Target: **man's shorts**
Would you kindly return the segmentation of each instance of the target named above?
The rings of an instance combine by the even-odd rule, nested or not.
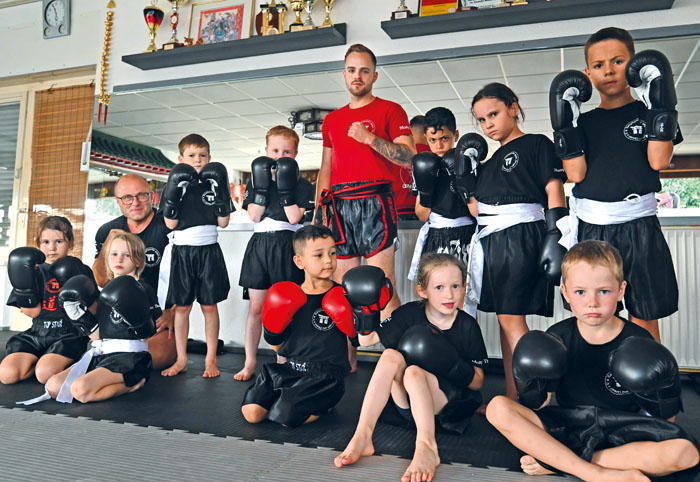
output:
[[[538,261],[541,242],[545,233],[545,222],[531,222],[519,224],[483,237],[481,241],[484,251],[484,267],[481,297],[478,307],[481,311],[507,315],[525,315],[532,314],[550,317],[553,316],[553,285],[546,279]]]
[[[307,371],[296,370],[289,362],[284,364],[270,363],[264,364],[253,385],[249,387],[244,396],[242,405],[257,404],[268,410],[268,419],[286,426],[293,427],[302,425],[312,415],[323,415],[332,409],[341,399],[345,390],[343,369],[326,364],[311,364],[314,368]]]
[[[429,229],[423,248],[421,255],[429,253],[443,253],[453,255],[467,266],[468,264],[468,255],[470,243],[475,230],[476,224],[444,228],[433,228]]]
[[[230,286],[224,257],[218,242],[210,245],[200,246],[174,245],[172,251],[170,282],[167,295],[166,308],[176,305],[183,306],[191,305],[195,299],[202,305],[213,305],[219,303],[227,298]]]
[[[544,425],[548,433],[584,460],[590,461],[596,451],[642,441],[658,442],[675,439],[686,439],[698,446],[693,437],[677,424],[658,418],[633,413],[590,406],[583,406],[570,408],[555,406],[549,406],[534,412]]]
[[[294,231],[282,230],[283,231],[254,233],[249,241],[243,258],[239,282],[240,286],[251,289],[266,290],[273,284],[283,281],[291,281],[300,285],[304,280],[304,272],[296,266],[293,260],[294,253],[292,240],[294,235]]]
[[[19,352],[32,354],[39,358],[46,354],[57,354],[77,361],[88,348],[89,338],[76,333],[69,320],[60,320],[66,327],[56,328],[43,328],[44,321],[40,319],[34,319],[31,328],[10,338],[6,345],[5,355]]]
[[[361,256],[368,258],[393,245],[397,238],[398,224],[391,183],[387,181],[367,181],[332,185],[331,192],[323,191],[316,215],[316,223],[326,225],[333,233],[339,259]]]
[[[631,315],[641,320],[652,320],[669,316],[678,310],[678,287],[670,251],[664,237],[657,216],[648,216],[625,223],[609,225],[597,225],[579,221],[578,240],[604,240],[618,249],[623,261],[624,278],[627,282],[624,300],[626,308]]]

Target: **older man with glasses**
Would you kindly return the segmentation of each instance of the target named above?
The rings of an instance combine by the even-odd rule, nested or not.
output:
[[[140,176],[133,174],[126,174],[119,179],[115,186],[115,196],[122,215],[106,223],[99,228],[95,236],[96,248],[96,258],[93,269],[98,285],[103,286],[107,283],[105,261],[106,253],[103,252],[102,247],[113,233],[122,231],[135,234],[141,238],[145,246],[146,266],[140,278],[151,285],[153,289],[157,290],[160,263],[164,249],[168,242],[167,234],[171,231],[165,226],[163,213],[157,213],[152,204],[150,185]],[[149,339],[149,351],[152,355],[154,369],[159,370],[174,364],[176,356],[173,322],[174,310],[164,310],[162,317],[156,323],[158,333]]]

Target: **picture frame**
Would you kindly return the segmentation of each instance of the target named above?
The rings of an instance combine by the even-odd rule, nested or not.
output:
[[[453,13],[458,10],[459,2],[458,0],[419,0],[418,5],[418,16],[421,17]]]
[[[193,3],[191,9],[190,23],[188,37],[193,38],[196,43],[201,39],[203,44],[209,44],[249,38],[252,34],[254,22],[254,6],[255,0],[208,0],[208,1]]]

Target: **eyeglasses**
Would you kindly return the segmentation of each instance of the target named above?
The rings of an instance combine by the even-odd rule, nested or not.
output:
[[[150,198],[150,192],[142,192],[135,195],[126,195],[119,197],[115,196],[115,198],[121,202],[126,205],[131,205],[134,201],[135,198],[138,198],[139,202],[147,202]]]

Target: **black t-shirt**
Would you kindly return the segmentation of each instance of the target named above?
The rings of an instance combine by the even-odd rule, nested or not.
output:
[[[618,347],[624,339],[633,336],[652,338],[648,331],[631,322],[625,321],[622,331],[612,341],[599,345],[593,345],[584,340],[579,331],[575,316],[557,323],[549,328],[546,332],[557,334],[563,341],[567,349],[567,362],[566,373],[560,382],[556,394],[558,405],[566,407],[574,407],[580,405],[586,405],[631,412],[638,412],[640,408],[631,393],[620,386],[610,372],[609,367],[609,354]]]
[[[449,175],[445,169],[441,168],[438,173],[433,194],[433,199],[431,211],[444,217],[454,219],[465,216],[471,216],[467,208],[456,193],[453,186]]]
[[[218,220],[214,209],[215,197],[208,182],[188,186],[185,195],[180,204],[178,212],[178,223],[175,230],[184,230],[188,228],[196,226],[211,225],[218,226]]]
[[[140,233],[135,234],[144,242],[145,247],[146,265],[140,277],[153,287],[157,287],[160,264],[165,247],[168,243],[167,235],[170,231],[165,224],[162,213],[156,213],[147,227]],[[96,251],[96,257],[98,256],[107,237],[112,229],[118,229],[130,232],[128,225],[127,218],[122,215],[100,227],[95,235]]]
[[[498,205],[521,203],[539,203],[548,208],[547,196],[545,187],[549,180],[555,178],[565,181],[566,177],[561,160],[556,156],[553,143],[545,136],[540,134],[526,134],[500,147],[480,168],[474,197],[479,201],[487,204]]]
[[[313,295],[307,294],[307,302],[294,315],[291,322],[285,330],[286,339],[279,350],[279,354],[292,360],[304,362],[320,362],[327,363],[342,368],[345,372],[349,371],[349,365],[346,335],[338,329],[333,321],[322,308],[322,300],[326,293]]]
[[[314,188],[308,180],[300,177],[295,188],[294,198],[297,206],[308,211],[313,211],[314,208],[315,196]],[[279,194],[275,180],[273,181],[270,186],[268,195],[269,203],[266,207],[261,220],[268,217],[274,220],[279,221],[289,222],[283,207],[279,204]],[[251,181],[246,184],[243,205],[243,209],[247,209],[253,198],[253,193]]]
[[[579,121],[584,133],[585,141],[586,174],[584,180],[573,187],[573,196],[604,202],[618,202],[632,194],[642,195],[659,191],[661,187],[659,172],[651,168],[647,155],[648,139],[646,123],[646,106],[639,100],[614,109],[597,108],[581,115]],[[678,144],[683,140],[679,129],[673,143]]]
[[[475,319],[460,309],[451,328],[447,330],[438,329],[455,348],[462,358],[473,365],[482,368],[488,363],[488,357],[482,334],[479,326]],[[407,329],[416,324],[426,324],[432,327],[437,328],[429,322],[425,310],[425,305],[423,301],[413,301],[405,304],[393,311],[392,315],[381,322],[377,332],[383,345],[387,348],[396,348],[401,338]]]

